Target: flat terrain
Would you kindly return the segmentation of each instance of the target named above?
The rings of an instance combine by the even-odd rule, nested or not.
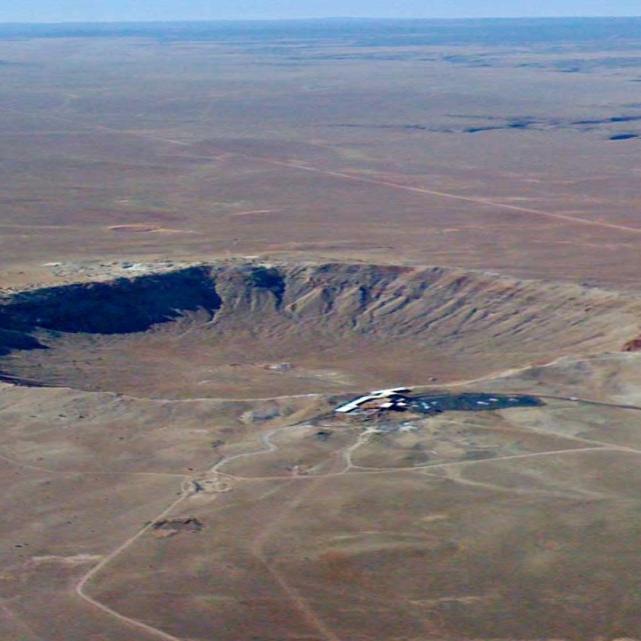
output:
[[[1,394],[3,431],[1,468],[12,490],[3,503],[10,517],[3,525],[5,639],[167,639],[340,639],[594,639],[639,634],[636,542],[639,536],[638,465],[641,447],[638,425],[641,408],[546,397],[542,407],[481,412],[449,412],[433,417],[406,415],[375,423],[332,418],[326,401],[320,397],[256,402],[142,400],[106,394],[3,386]],[[485,388],[511,389],[512,378],[485,381]],[[551,379],[549,391],[562,398],[566,392]]]
[[[0,26],[0,329],[0,630],[1,641],[637,641],[641,638],[640,541],[641,527],[641,331],[641,20],[445,22],[64,26]],[[525,406],[339,416],[335,407],[369,390],[408,384],[422,398],[534,396]]]
[[[624,19],[605,27],[565,24],[557,28],[538,25],[438,28],[430,24],[380,33],[374,26],[269,29],[153,31],[88,37],[86,29],[46,38],[7,36],[0,40],[0,179],[2,183],[2,283],[53,279],[49,262],[196,258],[241,255],[400,262],[496,270],[513,275],[636,288],[641,267],[638,181],[641,168],[641,138],[610,140],[620,134],[641,134],[641,60],[637,21]]]

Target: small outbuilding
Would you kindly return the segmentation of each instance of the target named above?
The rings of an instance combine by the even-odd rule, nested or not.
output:
[[[395,388],[371,391],[368,395],[357,398],[343,405],[336,408],[335,412],[342,414],[348,414],[360,409],[366,404],[376,401],[383,401],[375,409],[386,409],[390,410],[397,409],[401,410],[407,408],[407,403],[403,394],[409,392],[410,388],[399,387],[401,388]]]

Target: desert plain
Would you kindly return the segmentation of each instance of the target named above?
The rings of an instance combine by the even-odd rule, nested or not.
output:
[[[641,288],[641,20],[417,22],[348,22],[0,27],[0,474],[4,490],[0,503],[0,639],[8,641],[629,641],[641,638]],[[535,397],[537,404],[494,409],[486,403],[433,413],[371,410],[341,416],[336,407],[371,390],[403,386],[411,398],[465,394]]]

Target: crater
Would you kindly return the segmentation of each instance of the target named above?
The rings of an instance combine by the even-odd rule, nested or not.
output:
[[[0,299],[0,372],[5,380],[23,384],[66,387],[156,398],[255,398],[302,394],[358,392],[378,387],[469,380],[570,355],[617,351],[638,334],[641,300],[620,293],[571,285],[513,279],[486,273],[443,268],[355,264],[269,264],[229,261],[110,281],[78,284],[20,292]]]

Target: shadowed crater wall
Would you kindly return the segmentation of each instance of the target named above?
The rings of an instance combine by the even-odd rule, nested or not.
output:
[[[106,283],[75,284],[29,291],[17,294],[0,304],[0,346],[20,348],[17,344],[11,345],[12,336],[22,335],[25,347],[33,346],[33,340],[24,335],[39,328],[60,332],[107,334],[119,334],[145,331],[155,324],[173,320],[185,312],[203,309],[213,313],[220,307],[221,302],[207,268],[198,267],[165,274],[147,275],[132,279],[122,278]]]

